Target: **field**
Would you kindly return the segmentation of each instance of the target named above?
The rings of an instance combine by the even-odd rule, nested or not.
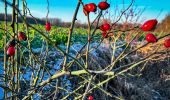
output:
[[[50,32],[45,34],[48,36],[49,36],[49,37],[52,41],[56,41],[58,43],[56,44],[61,44],[66,45],[67,41],[69,28],[60,27],[54,26],[52,26],[52,28]],[[73,37],[72,38],[72,42],[75,43],[80,43],[84,44],[87,40],[87,29],[79,28],[75,28],[77,29],[74,29]],[[39,34],[39,33],[32,29],[29,29],[28,34],[29,32],[30,39],[31,45],[32,43],[31,47],[35,48],[37,47],[41,47],[42,45],[42,41],[44,40],[42,35]],[[4,37],[3,39],[4,34],[5,34],[3,30],[0,30],[0,48],[1,50],[3,49]],[[94,41],[92,42],[98,41],[99,41],[99,40],[101,36],[101,32],[99,31],[97,32],[96,32]],[[35,27],[40,30],[44,31],[45,33],[44,25],[32,25]],[[23,28],[23,24],[19,24],[19,31],[24,31],[26,32],[25,28]],[[10,39],[13,34],[12,32],[12,28],[11,28],[7,31],[11,34],[10,35],[7,39],[7,41]],[[4,22],[0,22],[0,27],[4,27]],[[8,27],[10,27],[10,23],[8,23]]]
[[[119,11],[115,9],[114,18],[111,14],[112,6],[111,1],[103,1],[84,4],[83,0],[79,0],[75,6],[73,17],[71,22],[63,22],[56,18],[49,18],[48,14],[51,13],[50,8],[49,9],[51,1],[45,2],[47,12],[45,17],[41,19],[33,16],[32,13],[27,4],[33,4],[28,1],[24,0],[23,1],[13,0],[12,4],[5,0],[0,3],[4,3],[4,13],[0,14],[0,93],[0,99],[8,100],[170,100],[170,94],[170,34],[168,28],[170,24],[166,24],[170,18],[168,15],[164,20],[160,21],[157,18],[149,19],[145,19],[143,23],[138,21],[142,14],[143,10],[136,11],[133,0],[129,3],[127,9],[126,7]],[[81,18],[86,17],[88,23],[82,23],[78,16],[80,10],[83,14]],[[8,14],[7,4],[12,9],[12,13]],[[18,6],[21,2],[22,8]]]

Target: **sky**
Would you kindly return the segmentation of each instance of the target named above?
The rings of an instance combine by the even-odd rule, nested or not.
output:
[[[135,5],[133,6],[138,8],[137,12],[145,8],[145,10],[143,14],[142,14],[140,18],[140,22],[145,20],[150,19],[157,18],[159,22],[160,21],[169,13],[170,13],[170,8],[169,3],[170,5],[170,0],[135,0],[134,4]],[[63,21],[69,22],[71,21],[77,4],[78,0],[49,0],[50,6],[49,18],[59,18]],[[41,18],[46,17],[47,11],[47,1],[45,0],[26,0],[29,8],[33,16]],[[113,18],[115,13],[114,13],[117,8],[120,10],[123,10],[123,6],[125,9],[130,4],[131,0],[107,0],[111,5],[109,12],[110,12]],[[86,22],[87,20],[82,11],[82,6],[79,11],[77,19],[81,21],[82,22]],[[97,4],[103,0],[82,0],[84,3],[85,4],[93,2]],[[4,7],[2,2],[0,2],[0,13],[3,13],[4,11],[3,7]],[[90,16],[91,20],[94,19],[97,14],[93,14],[93,12]],[[8,12],[11,13],[11,9],[9,8],[8,7]],[[10,2],[12,2],[12,0],[7,0]],[[20,10],[21,8],[21,3],[20,5]],[[20,1],[22,0],[18,0]]]

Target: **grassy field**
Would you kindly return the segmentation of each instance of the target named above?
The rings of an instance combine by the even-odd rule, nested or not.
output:
[[[69,28],[60,27],[54,26],[52,26],[52,28],[50,32],[46,32],[44,27],[46,26],[40,25],[32,25],[37,29],[38,29],[43,32],[53,41],[57,42],[57,44],[61,44],[65,45],[65,44],[67,41],[68,36]],[[27,33],[27,37],[29,34],[29,39],[31,43],[32,48],[41,47],[42,43],[42,42],[44,39],[41,35],[34,30],[32,29],[27,29],[30,31],[27,31],[24,27],[23,29],[23,24],[19,24],[19,31],[21,31]],[[72,43],[85,43],[87,40],[87,29],[81,28],[76,28],[73,30]],[[3,37],[5,33],[4,34],[4,30],[0,30],[0,49],[4,48],[3,47],[4,39]],[[9,28],[8,30],[9,34],[7,38],[7,41],[10,40],[10,39],[13,35],[12,28],[10,28],[10,23],[8,23],[8,28]],[[95,37],[93,41],[93,42],[98,41],[101,37],[101,32],[99,31],[97,31],[95,35]],[[0,22],[0,27],[4,28],[4,23],[2,22]],[[22,43],[26,45],[26,42],[24,42]]]

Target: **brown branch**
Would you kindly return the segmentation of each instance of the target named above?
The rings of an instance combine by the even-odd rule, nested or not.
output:
[[[72,25],[71,23],[70,29],[68,34],[68,38],[67,45],[66,52],[68,55],[70,51],[70,47],[72,34],[74,27],[75,21],[77,20],[77,16],[79,9],[80,5],[81,1],[80,3],[81,0],[77,3],[77,6],[72,20]],[[67,55],[64,55],[64,59],[63,70],[66,70],[66,66],[68,58]]]

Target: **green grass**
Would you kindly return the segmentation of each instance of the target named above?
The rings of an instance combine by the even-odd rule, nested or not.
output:
[[[51,31],[46,33],[45,28],[45,26],[41,25],[32,25],[37,29],[38,29],[46,34],[51,40],[56,42],[58,44],[64,44],[64,46],[67,42],[68,35],[69,29],[70,28],[68,28],[53,26],[52,27]],[[75,43],[85,43],[87,40],[87,29],[79,28],[75,28],[73,31],[72,40],[72,44]],[[39,33],[34,30],[29,28],[28,30],[28,34],[27,35],[29,34],[30,38],[31,46],[34,48],[43,46],[42,45],[42,43],[44,39]],[[4,41],[4,37],[3,37],[5,33],[4,32],[3,30],[0,30],[0,49],[1,49],[5,46],[3,46]],[[10,23],[8,23],[8,27],[9,33],[7,35],[7,41],[13,36],[12,29],[10,26]],[[99,31],[97,31],[95,35],[95,37],[94,41],[99,40],[101,36],[101,32]],[[20,23],[19,26],[19,31],[27,32],[26,31],[25,27],[23,27],[23,24]],[[0,27],[4,28],[4,22],[0,22]],[[22,42],[24,41],[20,42],[24,45],[27,45],[27,42]]]

